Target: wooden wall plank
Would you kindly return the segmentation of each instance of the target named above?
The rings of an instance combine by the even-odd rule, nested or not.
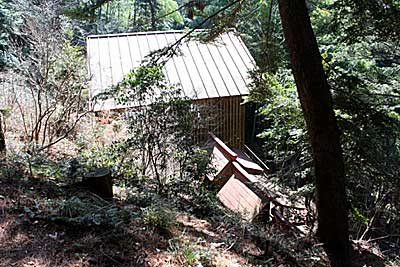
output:
[[[241,96],[237,96],[233,97],[228,97],[208,99],[195,101],[198,106],[197,108],[201,115],[201,119],[196,119],[195,122],[196,126],[193,132],[194,136],[194,140],[196,140],[197,144],[202,145],[208,138],[208,132],[211,131],[224,142],[231,147],[239,148],[243,148],[244,144],[245,122],[245,109],[243,105],[241,105]],[[204,125],[200,124],[204,122]]]
[[[235,121],[234,112],[235,108],[234,103],[234,98],[231,98],[230,101],[230,109],[231,113],[230,117],[231,125],[231,130],[229,134],[230,134],[230,143],[233,145],[231,146],[235,146],[235,141],[234,137],[235,129]]]
[[[233,117],[234,122],[234,126],[235,130],[234,132],[235,146],[237,147],[239,146],[239,142],[238,141],[239,135],[238,133],[240,132],[239,125],[239,116],[238,118],[239,112],[238,113],[239,108],[238,103],[238,98],[235,98],[234,101],[234,119]]]

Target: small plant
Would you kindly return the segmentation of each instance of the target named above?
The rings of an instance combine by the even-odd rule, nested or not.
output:
[[[178,239],[173,239],[169,240],[169,250],[180,263],[185,266],[192,267],[196,267],[200,266],[207,267],[212,267],[217,266],[213,262],[213,254],[210,249],[199,246],[198,242],[194,244],[189,243],[187,240],[182,242]]]
[[[201,217],[206,216],[208,217],[217,214],[221,214],[221,209],[220,211],[221,206],[216,203],[219,203],[216,197],[216,192],[212,187],[197,183],[190,184],[188,191],[189,195],[191,196],[193,212],[197,215]]]
[[[165,207],[163,207],[159,205],[152,205],[152,206],[142,209],[142,217],[143,223],[151,229],[152,232],[157,231],[161,234],[170,234],[172,226],[175,224],[175,217],[172,211]]]
[[[145,208],[150,206],[158,201],[159,201],[159,195],[151,191],[146,188],[140,189],[135,188],[135,189],[131,188],[128,192],[128,194],[127,203],[132,204],[136,206],[141,208]]]
[[[192,265],[196,262],[197,258],[194,249],[190,247],[185,247],[183,250],[182,254],[187,264],[191,266]]]
[[[132,218],[138,216],[135,212],[126,208],[120,208],[113,204],[111,204],[94,195],[88,195],[90,196],[80,197],[75,196],[59,203],[54,204],[51,211],[48,215],[49,220],[73,225],[86,226],[106,226],[117,227],[129,222]]]

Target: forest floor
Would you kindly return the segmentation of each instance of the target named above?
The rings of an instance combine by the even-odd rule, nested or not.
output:
[[[240,237],[242,234],[235,229],[227,230],[222,223],[217,226],[188,214],[180,213],[175,215],[176,222],[169,233],[160,234],[134,222],[127,226],[121,227],[87,226],[78,226],[59,221],[52,221],[42,215],[45,202],[63,201],[66,197],[56,184],[50,182],[32,181],[0,180],[0,267],[17,266],[35,266],[39,267],[64,266],[187,266],[245,266],[250,261],[232,249],[236,242],[240,242],[244,253],[252,253],[256,256],[262,254],[260,249],[251,239]],[[225,243],[227,235],[232,236],[237,241],[231,244]],[[116,200],[115,204],[121,208],[125,204]]]
[[[227,218],[214,219],[200,218],[190,213],[175,210],[166,215],[140,213],[141,208],[133,201],[123,200],[117,197],[109,204],[100,201],[87,193],[66,189],[51,181],[29,180],[6,180],[0,178],[0,267],[19,266],[23,267],[122,266],[207,266],[224,267],[247,266],[327,266],[327,259],[319,244],[293,238],[294,242],[288,243],[289,236],[270,231],[268,240],[259,237],[266,232],[255,235],[251,225],[229,224]],[[369,250],[367,254],[359,248],[356,266],[386,266],[378,251],[373,253]],[[92,210],[82,210],[82,203],[76,200],[86,198],[96,204],[98,214]],[[164,222],[170,214],[173,218],[173,223]],[[128,220],[118,221],[123,216],[129,216]],[[147,222],[140,219],[141,215],[148,218]]]

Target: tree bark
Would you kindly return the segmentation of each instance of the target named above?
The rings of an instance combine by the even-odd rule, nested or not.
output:
[[[157,2],[153,0],[149,0],[148,2],[150,7],[151,23],[151,30],[155,31],[156,29],[156,12],[157,6],[156,8]]]
[[[310,139],[316,179],[318,222],[318,237],[323,244],[333,266],[350,266],[349,248],[348,217],[346,201],[344,168],[340,138],[340,133],[333,110],[332,99],[329,86],[322,65],[322,61],[314,33],[311,24],[305,0],[279,0],[279,9],[284,33],[291,59],[292,69],[298,92]]]
[[[2,116],[0,113],[0,156],[1,158],[5,156],[6,152],[6,147],[5,138],[3,130],[3,125]]]

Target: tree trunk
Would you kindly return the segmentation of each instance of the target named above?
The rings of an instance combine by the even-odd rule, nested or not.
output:
[[[156,1],[152,0],[149,0],[148,2],[150,7],[151,23],[151,30],[155,31],[156,29],[156,7],[157,9],[156,5],[157,5]]]
[[[323,243],[331,262],[332,266],[350,266],[349,250],[348,217],[346,203],[344,169],[342,153],[340,142],[340,135],[333,109],[331,92],[322,65],[322,61],[316,40],[311,24],[305,0],[279,0],[279,9],[284,33],[291,58],[292,68],[302,108],[310,138],[316,179],[318,222],[318,237]]]
[[[2,116],[0,113],[0,157],[4,157],[6,153],[6,146],[4,133],[3,131],[3,127]]]

